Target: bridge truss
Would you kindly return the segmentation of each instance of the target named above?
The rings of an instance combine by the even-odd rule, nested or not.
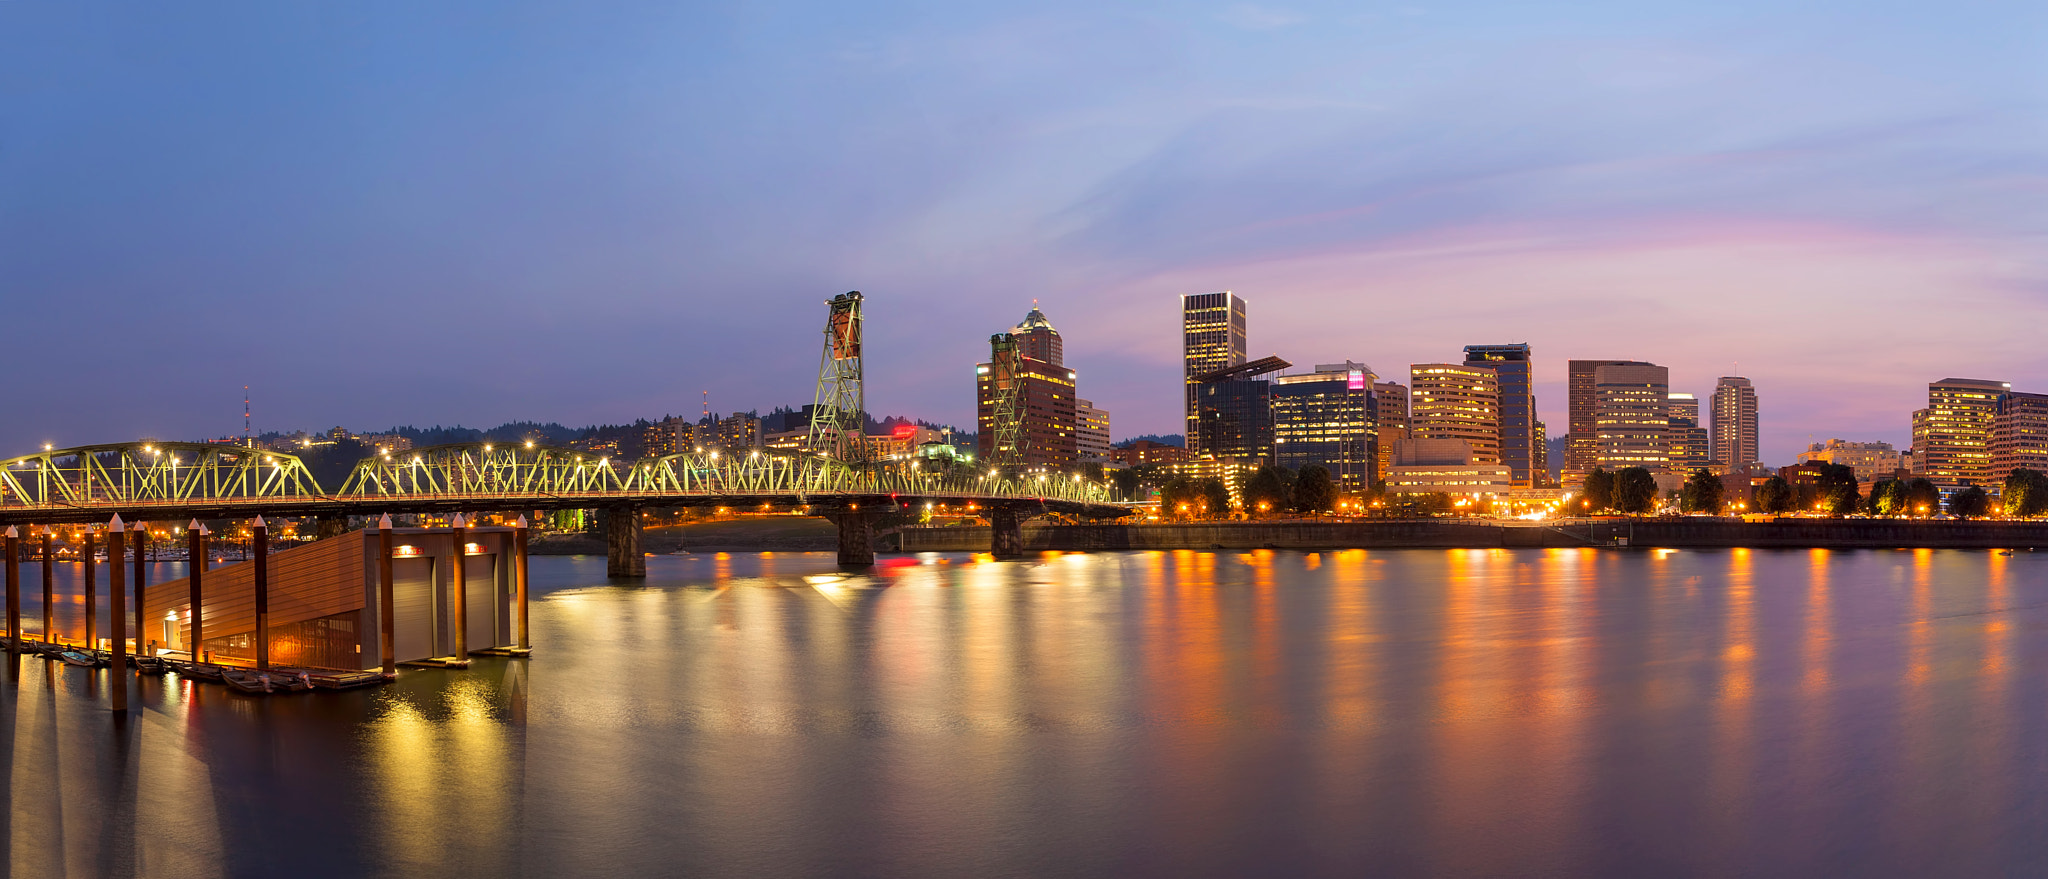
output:
[[[852,464],[821,455],[762,451],[687,453],[625,461],[568,449],[524,444],[453,444],[371,456],[358,462],[338,491],[323,490],[297,456],[236,446],[186,443],[136,443],[53,450],[0,462],[0,522],[98,521],[119,512],[125,517],[186,518],[262,513],[280,515],[355,515],[440,509],[540,509],[708,505],[842,508],[866,503],[932,501],[1114,515],[1107,486],[1072,474],[1022,475],[916,461]]]

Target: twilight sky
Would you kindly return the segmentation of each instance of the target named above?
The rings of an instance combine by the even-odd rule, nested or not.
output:
[[[15,380],[0,422],[0,457],[61,445],[238,432],[242,384],[253,386],[257,430],[553,420],[576,425],[698,412],[703,389],[719,412],[810,401],[826,298],[852,288],[868,293],[870,409],[965,424],[972,420],[972,366],[1036,298],[1063,335],[1084,396],[1112,411],[1116,436],[1179,431],[1178,294],[1231,288],[1250,300],[1251,350],[1307,364],[1357,358],[1391,378],[1473,343],[1532,342],[1543,416],[1561,434],[1567,358],[1638,358],[1671,366],[1674,388],[1703,394],[1737,368],[1759,385],[1766,461],[1785,464],[1812,436],[1907,441],[1908,413],[1943,376],[1997,379],[2048,392],[2048,5],[2039,2],[1087,3],[528,4],[501,2],[134,3],[0,0],[0,361]]]

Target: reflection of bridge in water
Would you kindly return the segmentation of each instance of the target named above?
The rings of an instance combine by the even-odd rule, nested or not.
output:
[[[1107,518],[1124,514],[1101,485],[1071,473],[1023,473],[1018,449],[1004,450],[1012,460],[984,461],[974,467],[944,460],[871,461],[864,452],[860,293],[848,293],[831,300],[811,428],[805,451],[691,452],[628,461],[530,443],[445,445],[363,459],[334,492],[320,486],[299,458],[289,453],[207,443],[132,443],[53,449],[0,462],[0,526],[105,522],[116,514],[131,520],[252,519],[260,515],[316,517],[331,535],[351,516],[599,509],[608,511],[608,554],[614,576],[644,576],[639,510],[646,507],[716,506],[791,511],[830,518],[838,524],[840,560],[852,564],[872,563],[873,526],[880,518],[933,503],[971,510],[993,525],[992,552],[1000,558],[1022,555],[1020,522],[1043,513]]]

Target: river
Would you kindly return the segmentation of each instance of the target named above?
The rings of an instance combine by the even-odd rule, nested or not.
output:
[[[141,680],[141,711],[119,725],[107,714],[104,673],[21,659],[0,693],[9,776],[6,834],[12,876],[1285,876],[2048,875],[2048,552],[1558,550],[1065,554],[1004,563],[961,554],[888,557],[870,573],[840,573],[829,553],[651,557],[645,583],[606,584],[602,557],[533,558],[532,659],[480,659],[469,671],[412,670],[382,689],[255,698],[168,678]]]

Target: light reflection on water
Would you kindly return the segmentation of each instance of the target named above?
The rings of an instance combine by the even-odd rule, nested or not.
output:
[[[10,876],[695,875],[1414,875],[1539,874],[2040,875],[2048,865],[2048,715],[2038,674],[2048,649],[2048,555],[1847,551],[1354,550],[1331,552],[1049,554],[1009,564],[965,554],[891,558],[871,572],[837,572],[827,554],[654,557],[646,584],[604,585],[601,558],[535,558],[534,660],[480,660],[467,672],[415,671],[382,690],[255,699],[170,677],[138,683],[143,710],[121,725],[105,714],[106,676],[23,659],[4,686]]]

